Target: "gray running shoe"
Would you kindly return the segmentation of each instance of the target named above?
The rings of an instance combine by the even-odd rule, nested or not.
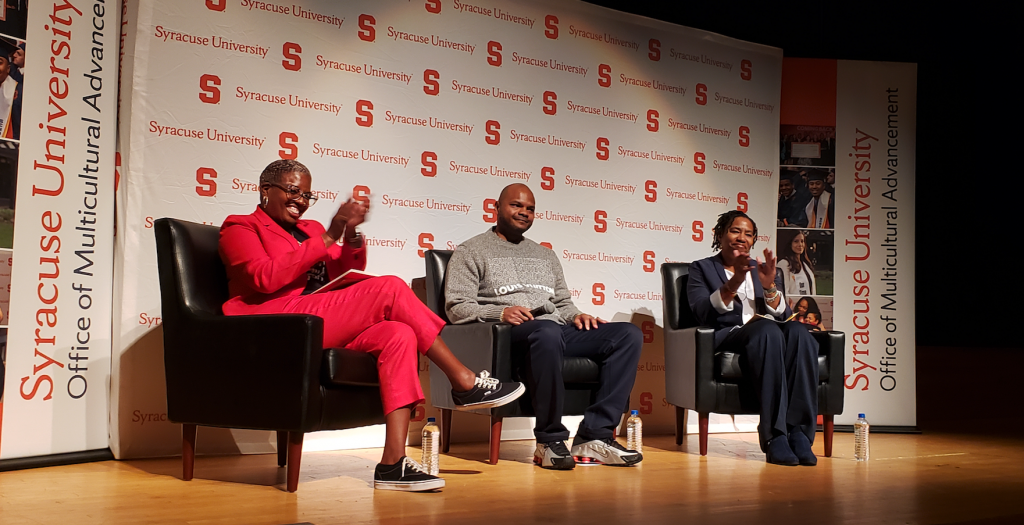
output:
[[[640,463],[643,459],[642,454],[634,450],[628,450],[612,438],[600,440],[594,440],[578,443],[574,440],[571,453],[575,461],[582,465],[602,464],[612,466],[629,466]]]
[[[574,468],[576,464],[568,449],[563,441],[557,441],[549,443],[537,443],[534,455],[534,463],[546,469],[561,470],[570,470]]]

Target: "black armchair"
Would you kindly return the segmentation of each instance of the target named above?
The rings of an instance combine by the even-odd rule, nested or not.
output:
[[[496,322],[480,322],[460,325],[447,324],[440,334],[457,358],[473,371],[490,370],[491,376],[503,381],[519,381],[522,364],[515,356],[524,354],[512,351],[511,324]],[[595,361],[585,358],[566,358],[563,364],[563,378],[565,385],[564,415],[582,415],[587,407],[593,403],[599,383],[600,368]],[[447,265],[453,252],[446,250],[430,250],[425,253],[426,272],[427,306],[448,323],[445,312],[444,283]],[[488,410],[473,411],[491,417],[489,457],[490,464],[497,464],[502,423],[504,417],[527,417],[535,415],[528,393],[512,403]],[[449,452],[452,412],[455,407],[450,394],[451,386],[446,376],[436,367],[430,367],[431,404],[442,411],[442,452]]]
[[[663,285],[663,305],[665,348],[666,400],[676,407],[676,443],[681,444],[684,433],[683,422],[686,409],[696,410],[699,417],[700,455],[707,455],[708,424],[709,413],[738,414],[759,414],[757,394],[749,383],[743,380],[738,353],[714,351],[714,332],[712,328],[699,326],[689,306],[686,296],[689,263],[666,263],[661,266]],[[819,414],[823,416],[825,457],[832,457],[833,417],[842,413],[844,397],[843,379],[845,335],[841,331],[812,332],[819,345],[819,371],[818,402]]]
[[[345,429],[384,423],[375,358],[370,354],[340,349],[322,349],[323,320],[318,316],[289,314],[240,316],[224,316],[221,307],[228,297],[226,272],[218,253],[219,228],[162,217],[155,222],[163,324],[165,371],[169,420],[183,425],[183,480],[192,480],[197,426],[237,428],[277,431],[279,467],[287,465],[287,491],[294,492],[297,488],[304,432]]]

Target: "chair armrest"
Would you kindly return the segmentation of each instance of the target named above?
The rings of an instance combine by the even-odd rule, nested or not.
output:
[[[511,324],[496,322],[481,322],[458,325],[446,325],[442,330],[440,335],[455,356],[467,367],[475,373],[486,370],[494,377],[502,381],[512,381],[511,346]],[[431,365],[430,370],[430,384],[431,402],[434,407],[453,410],[454,406],[451,396],[451,385],[446,375],[436,366]],[[490,413],[485,410],[480,413]]]
[[[165,351],[164,355],[168,402],[168,416],[172,421],[228,427],[300,431],[314,428],[319,424],[322,400],[319,382],[323,351],[323,319],[313,315],[283,314],[235,316],[216,316],[204,314],[187,314],[175,328],[164,326]]]
[[[833,415],[841,414],[843,409],[845,389],[844,384],[845,352],[845,333],[837,331],[811,332],[815,339],[819,344],[819,355],[825,356],[829,372],[827,406],[819,406],[819,413]]]
[[[713,403],[714,345],[714,329],[706,327],[694,327],[683,329],[674,329],[668,328],[664,329],[665,345],[665,369],[666,401],[675,406],[697,410],[699,400],[703,397],[708,397]],[[710,390],[706,392],[701,391],[702,387]]]

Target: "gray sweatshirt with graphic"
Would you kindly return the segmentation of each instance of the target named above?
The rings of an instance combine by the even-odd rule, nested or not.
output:
[[[580,312],[573,303],[558,259],[553,251],[525,238],[517,244],[502,240],[492,229],[460,244],[450,260],[447,270],[445,297],[445,310],[451,322],[457,324],[485,321],[499,321],[504,308],[511,306],[522,306],[532,310],[548,303],[554,304],[555,313],[535,316],[535,319],[549,319],[561,324],[572,321]]]

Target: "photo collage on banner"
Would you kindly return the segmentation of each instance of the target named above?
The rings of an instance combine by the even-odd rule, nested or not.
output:
[[[0,0],[0,417],[4,399],[4,384],[7,356],[7,326],[10,309],[10,300],[16,192],[17,182],[22,101],[26,47],[27,0]]]
[[[785,285],[783,293],[793,313],[793,319],[819,330],[834,330],[833,310],[834,300],[836,176],[835,76],[823,78],[793,78],[787,75],[784,67],[781,113],[779,163],[776,255],[778,268],[782,270]],[[786,98],[785,94],[799,91],[802,96]]]

